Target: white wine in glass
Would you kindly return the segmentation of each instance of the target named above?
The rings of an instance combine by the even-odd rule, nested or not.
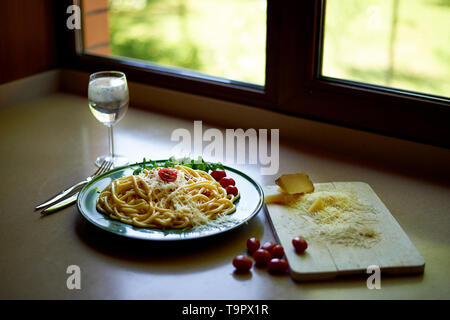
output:
[[[115,154],[114,147],[113,126],[122,119],[128,110],[129,100],[129,92],[126,77],[124,73],[115,71],[102,71],[90,75],[88,91],[89,106],[92,113],[98,120],[108,127],[109,143],[109,154],[103,155],[96,159],[95,164],[99,167],[104,160],[113,162],[114,167],[120,166],[128,164],[128,158]]]

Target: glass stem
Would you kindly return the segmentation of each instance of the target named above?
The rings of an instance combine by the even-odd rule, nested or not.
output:
[[[114,157],[114,147],[113,130],[113,126],[111,125],[109,126],[108,126],[109,144],[109,155],[111,159],[112,161]]]

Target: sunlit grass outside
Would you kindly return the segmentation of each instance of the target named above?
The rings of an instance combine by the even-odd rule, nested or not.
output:
[[[352,80],[446,97],[450,97],[450,0],[326,0],[326,14],[322,74],[329,77]]]
[[[446,97],[450,97],[450,0],[327,0],[324,39],[322,74],[329,77],[356,81]],[[265,81],[266,17],[266,0],[111,0],[109,13],[112,55],[142,60],[163,66],[187,69],[213,76],[263,85]]]
[[[109,14],[112,55],[137,59],[154,63],[163,66],[187,69],[217,77],[263,85],[265,81],[266,19],[266,0],[110,0],[110,9]]]

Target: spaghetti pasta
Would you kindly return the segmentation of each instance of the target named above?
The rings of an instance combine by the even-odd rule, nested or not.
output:
[[[235,196],[227,193],[225,189],[210,175],[206,171],[196,170],[177,164],[172,170],[176,171],[173,180],[164,180],[160,172],[161,168],[145,170],[138,175],[125,176],[112,181],[101,193],[97,201],[97,207],[98,211],[122,222],[140,227],[148,227],[166,229],[176,229],[192,227],[203,225],[219,217],[233,213],[236,209],[234,202],[239,198],[239,194]]]

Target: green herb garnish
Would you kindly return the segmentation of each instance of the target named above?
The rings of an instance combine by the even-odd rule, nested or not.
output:
[[[208,162],[204,161],[202,157],[200,157],[196,160],[190,158],[186,158],[176,159],[175,157],[171,157],[164,162],[159,162],[152,160],[147,160],[144,157],[142,163],[135,163],[138,167],[133,171],[133,175],[137,175],[141,173],[144,169],[149,170],[159,167],[172,168],[176,165],[182,165],[191,168],[195,170],[201,170],[209,173],[210,172],[219,169],[224,170],[223,164],[219,163]]]

